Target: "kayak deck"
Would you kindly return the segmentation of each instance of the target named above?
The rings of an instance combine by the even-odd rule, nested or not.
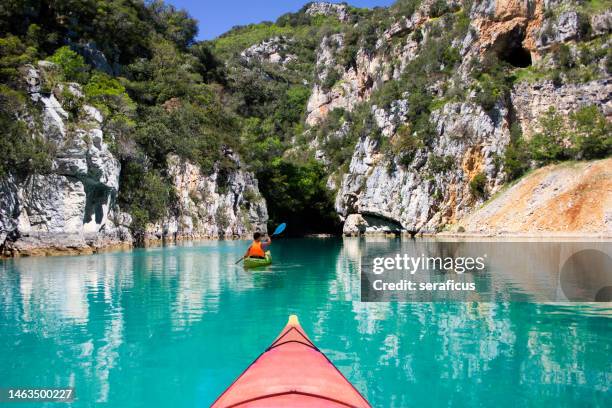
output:
[[[270,251],[266,251],[265,254],[265,258],[254,258],[248,257],[244,259],[244,267],[248,268],[252,268],[270,265],[272,263],[272,259]]]
[[[247,368],[213,404],[212,408],[247,407],[370,407],[368,402],[331,362],[312,342],[303,331],[296,316],[292,315],[287,324],[275,341]]]

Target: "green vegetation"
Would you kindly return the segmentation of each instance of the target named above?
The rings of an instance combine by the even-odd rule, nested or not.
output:
[[[573,152],[574,158],[588,160],[602,158],[612,155],[612,125],[595,106],[587,106],[570,115],[570,127],[572,130],[571,139],[573,143]]]
[[[480,172],[471,179],[469,183],[470,190],[472,195],[477,198],[485,198],[487,193],[486,188],[487,178],[485,173]]]
[[[532,162],[539,166],[551,163],[569,160],[590,160],[608,157],[612,154],[612,126],[595,106],[586,106],[568,115],[567,120],[553,108],[546,112],[539,122],[539,131],[535,132],[529,140],[525,140],[518,132],[513,130],[512,141],[505,154],[504,163],[507,172],[510,179],[518,178],[528,170]]]
[[[529,148],[530,156],[538,162],[544,164],[556,161],[566,160],[570,158],[569,148],[565,146],[565,142],[569,140],[568,134],[566,134],[565,127],[562,116],[557,114],[552,107],[540,120],[541,131],[534,134],[529,143]]]
[[[441,156],[431,155],[429,161],[429,167],[432,172],[436,174],[444,173],[452,170],[455,166],[455,161],[454,157],[450,156]]]
[[[0,137],[0,150],[2,154],[0,158],[0,177],[6,176],[9,172],[18,176],[22,176],[32,173],[44,173],[50,170],[53,153],[53,147],[40,136],[38,131],[33,132],[27,128],[24,122],[16,120],[18,116],[28,114],[25,109],[27,97],[3,85],[0,85],[0,129],[2,129],[2,137]]]
[[[210,173],[215,163],[220,161],[227,166],[232,162],[223,162],[222,146],[231,146],[236,143],[230,136],[237,131],[233,118],[225,113],[220,106],[213,103],[201,104],[177,101],[177,105],[164,107],[156,106],[144,109],[134,133],[134,139],[142,149],[146,156],[153,160],[153,165],[161,170],[165,168],[167,155],[173,153],[199,164],[204,173]]]
[[[136,235],[136,240],[142,240],[144,231],[146,224],[154,220],[158,220],[167,215],[170,205],[174,198],[172,189],[165,178],[159,171],[149,168],[141,161],[131,160],[123,163],[120,179],[120,184],[122,188],[119,201],[123,209],[127,211],[132,215],[133,221],[131,227]]]
[[[38,121],[37,110],[25,93],[23,66],[43,59],[54,63],[41,69],[42,93],[54,92],[76,125],[87,118],[82,104],[91,104],[102,112],[104,136],[122,165],[119,198],[121,207],[134,215],[133,232],[140,237],[147,223],[161,220],[172,208],[174,198],[168,172],[169,153],[198,164],[204,173],[218,171],[220,192],[228,188],[226,180],[236,165],[226,152],[238,151],[247,169],[254,172],[267,202],[272,223],[290,222],[294,232],[334,232],[338,226],[331,194],[325,186],[329,173],[339,177],[348,167],[357,141],[368,136],[392,164],[409,168],[420,149],[431,147],[435,133],[430,114],[450,102],[463,101],[474,90],[475,101],[490,113],[499,102],[507,100],[513,84],[523,80],[553,79],[556,84],[592,80],[612,72],[612,50],[605,46],[610,37],[591,38],[587,24],[581,25],[583,40],[572,46],[553,46],[545,57],[549,68],[516,68],[494,55],[473,63],[473,81],[462,82],[456,73],[461,60],[456,39],[464,37],[469,27],[469,1],[460,9],[452,9],[442,0],[431,3],[431,18],[407,37],[419,43],[419,54],[409,62],[399,80],[388,81],[376,88],[369,101],[358,104],[351,112],[335,108],[320,125],[310,127],[304,123],[307,102],[315,82],[326,90],[338,87],[345,71],[355,67],[358,53],[384,53],[396,67],[400,63],[392,49],[407,39],[403,33],[381,43],[383,32],[403,16],[410,17],[421,4],[422,0],[398,0],[391,8],[363,9],[348,7],[348,21],[341,22],[335,16],[308,16],[305,9],[279,17],[276,21],[236,27],[213,41],[195,42],[196,23],[188,14],[158,0],[144,2],[127,0],[60,0],[49,2],[6,0],[0,8],[0,124],[5,131],[0,146],[5,153],[0,162],[0,175],[11,173],[20,176],[49,171],[54,154],[53,147],[18,118],[30,117]],[[595,108],[584,108],[566,119],[552,112],[542,119],[542,125],[528,142],[513,125],[512,141],[502,162],[511,179],[520,176],[533,163],[543,164],[561,160],[606,157],[610,154],[610,126]],[[373,104],[388,110],[395,101],[406,99],[408,108],[405,121],[390,140],[382,136],[372,113]],[[325,67],[326,77],[315,71],[316,51],[323,38],[341,32],[344,46],[329,42],[338,63]],[[247,60],[240,55],[246,48],[270,39],[283,64],[256,58]],[[430,176],[449,172],[456,164],[452,158],[429,155]],[[486,194],[486,181],[478,174],[469,185],[477,198]],[[327,161],[325,165],[313,161],[311,143],[315,138]],[[580,3],[582,14],[601,9],[601,0]],[[65,82],[76,82],[82,87],[84,98],[71,91]],[[213,215],[223,225],[225,211]]]
[[[268,210],[271,215],[270,225],[286,222],[290,224],[295,231],[308,232],[332,232],[338,228],[339,221],[335,215],[331,193],[326,187],[326,171],[321,164],[313,160],[300,164],[277,157],[273,160],[259,172],[259,179],[261,192],[267,199]]]
[[[509,74],[512,69],[509,64],[502,61],[495,55],[491,54],[484,58],[477,69],[473,69],[473,76],[477,81],[477,91],[475,101],[488,111],[494,108],[497,103],[508,97],[514,81],[515,77]]]
[[[20,38],[13,35],[9,35],[3,38],[0,38],[0,82],[14,85],[18,80],[20,76],[18,68],[23,65],[29,63],[33,60],[36,53],[36,49],[32,47],[28,47]]]
[[[292,35],[295,29],[291,26],[281,26],[271,23],[260,23],[234,28],[221,36],[213,42],[213,51],[221,58],[229,58],[238,50],[243,50],[253,45],[274,37]]]
[[[87,79],[87,71],[89,67],[86,65],[83,57],[72,50],[67,46],[63,46],[56,50],[54,54],[49,57],[48,60],[58,65],[62,74],[63,79],[67,81],[85,82]]]
[[[511,127],[510,131],[511,135],[511,139],[510,143],[506,149],[505,154],[503,158],[504,168],[509,179],[513,180],[518,178],[529,170],[530,166],[530,159],[525,140],[523,138],[521,129],[519,123],[514,123]]]
[[[605,0],[586,0],[579,3],[580,8],[586,13],[590,14],[597,13],[605,11],[610,8],[609,1]]]

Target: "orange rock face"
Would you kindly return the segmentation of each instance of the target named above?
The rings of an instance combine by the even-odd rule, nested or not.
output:
[[[537,235],[555,233],[569,235],[594,234],[608,236],[612,236],[612,158],[593,162],[572,163],[548,166],[535,171],[501,194],[486,205],[460,222],[468,233],[481,233],[485,234],[496,233]]]
[[[533,58],[538,58],[536,46],[536,34],[542,25],[544,4],[543,0],[537,0],[530,5],[530,2],[523,0],[497,0],[495,8],[495,13],[493,17],[482,18],[478,18],[473,21],[473,25],[477,28],[479,35],[479,43],[482,54],[491,49],[495,49],[504,38],[514,32],[520,31],[524,33],[523,47],[530,52]]]

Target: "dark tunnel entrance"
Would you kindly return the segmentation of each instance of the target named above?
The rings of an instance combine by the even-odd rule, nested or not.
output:
[[[531,55],[529,51],[522,47],[521,43],[514,45],[512,45],[507,48],[499,55],[500,59],[506,62],[515,67],[522,68],[531,66],[532,62]]]
[[[499,59],[515,67],[520,68],[530,67],[532,63],[531,54],[523,45],[525,38],[525,31],[523,27],[515,27],[515,28],[499,37],[494,49]]]

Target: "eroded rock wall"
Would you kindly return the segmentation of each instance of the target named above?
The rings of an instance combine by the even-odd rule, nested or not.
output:
[[[266,203],[259,191],[257,181],[252,173],[245,170],[238,156],[227,148],[223,154],[236,166],[230,171],[221,171],[217,165],[211,175],[204,174],[198,166],[175,155],[168,156],[168,169],[176,194],[177,200],[170,209],[165,220],[148,226],[145,238],[148,241],[164,239],[173,240],[198,239],[246,238],[255,231],[265,231],[268,218]]]
[[[494,194],[502,186],[504,178],[497,160],[509,141],[510,134],[505,120],[495,121],[477,105],[464,103],[450,103],[432,114],[436,134],[432,148],[418,150],[409,167],[399,166],[397,159],[389,160],[379,150],[379,142],[367,136],[358,141],[348,172],[344,177],[336,198],[336,209],[340,215],[352,219],[345,226],[344,233],[355,234],[354,214],[366,215],[371,219],[361,232],[404,231],[415,233],[436,233],[441,226],[453,222],[470,211],[480,200],[470,192],[470,183],[479,173],[486,176],[486,189]],[[383,227],[376,225],[376,218],[384,220]],[[502,119],[505,113],[501,108],[496,115]],[[440,169],[440,163],[444,163],[444,167]]]
[[[567,45],[574,59],[581,58],[580,41],[598,41],[610,48],[610,9],[586,15],[577,2],[545,0],[481,0],[472,2],[469,12],[469,27],[464,37],[453,39],[453,46],[460,50],[461,61],[457,70],[445,83],[432,81],[431,90],[434,96],[442,96],[445,90],[460,82],[468,89],[475,89],[473,72],[481,61],[492,55],[516,67],[530,68],[533,76],[515,82],[508,98],[498,100],[494,107],[486,111],[477,103],[475,91],[468,91],[464,102],[450,102],[432,112],[430,120],[435,129],[433,143],[418,150],[409,166],[401,165],[397,156],[386,154],[384,146],[397,142],[397,130],[405,121],[408,95],[392,103],[389,108],[371,107],[380,134],[363,134],[357,142],[348,170],[342,176],[339,183],[330,177],[329,187],[337,191],[336,210],[345,222],[344,231],[347,235],[366,233],[400,231],[415,233],[434,233],[449,228],[480,206],[487,198],[499,191],[507,180],[502,160],[510,139],[510,125],[517,122],[526,140],[538,129],[538,120],[552,107],[565,116],[585,106],[594,105],[610,120],[612,109],[612,87],[602,58],[588,80],[574,79],[560,83],[538,77],[538,71],[556,66],[550,54],[561,44]],[[347,68],[338,66],[338,56],[344,45],[342,36],[337,34],[322,41],[317,52],[318,81],[314,84],[307,109],[306,123],[312,126],[322,123],[333,109],[340,108],[350,111],[365,101],[386,82],[399,79],[411,61],[420,54],[426,41],[417,39],[416,33],[426,39],[430,31],[442,19],[432,14],[433,1],[423,1],[411,16],[400,18],[382,31],[373,53],[359,50],[354,65]],[[341,78],[327,90],[322,87],[328,74],[339,70]],[[456,12],[464,6],[461,2],[447,1],[446,12]],[[315,140],[311,143],[323,164],[327,160],[320,148],[321,141]],[[345,123],[340,132],[346,132],[349,125]]]
[[[95,107],[84,105],[85,116],[76,124],[55,96],[68,91],[74,98],[83,99],[79,84],[59,84],[48,93],[41,92],[41,71],[35,66],[25,66],[24,71],[29,95],[40,115],[42,126],[39,130],[31,122],[29,127],[32,131],[40,131],[56,150],[50,173],[25,176],[10,175],[1,181],[2,210],[0,210],[0,242],[4,254],[19,255],[92,252],[98,248],[119,245],[131,245],[132,238],[128,228],[130,221],[129,215],[122,213],[115,204],[119,186],[120,164],[110,151],[101,129],[102,115]]]

